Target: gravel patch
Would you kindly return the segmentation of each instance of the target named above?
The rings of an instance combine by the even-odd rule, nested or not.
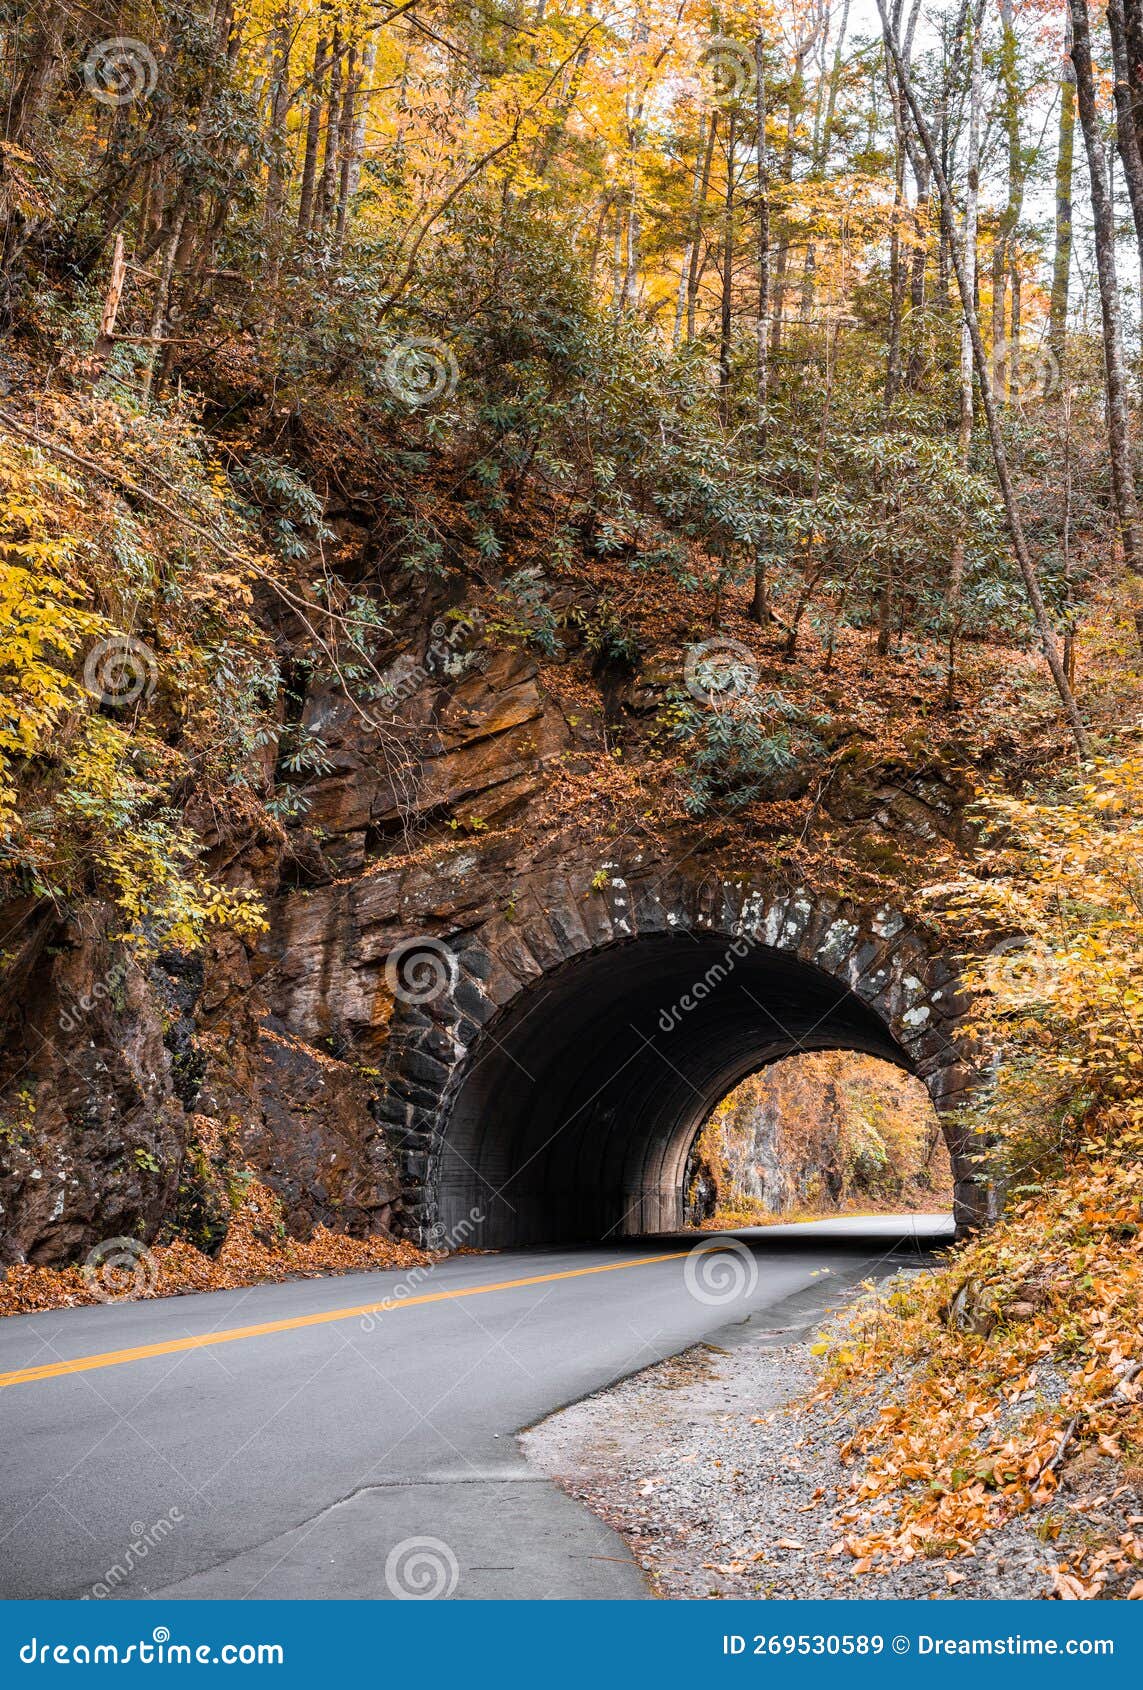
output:
[[[924,1559],[855,1576],[852,1558],[836,1546],[854,1528],[850,1492],[857,1470],[842,1465],[837,1451],[856,1427],[873,1419],[894,1386],[890,1377],[876,1395],[853,1402],[807,1403],[822,1364],[809,1354],[809,1338],[799,1334],[799,1342],[776,1343],[772,1334],[748,1340],[732,1351],[704,1343],[562,1411],[523,1435],[527,1458],[622,1534],[659,1595],[669,1598],[799,1598],[1010,1599],[1044,1598],[1052,1591],[1057,1552],[1036,1536],[1028,1516],[1010,1521],[981,1540],[974,1557]]]

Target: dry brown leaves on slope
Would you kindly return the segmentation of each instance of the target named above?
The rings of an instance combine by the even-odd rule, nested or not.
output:
[[[0,1316],[131,1298],[151,1298],[243,1287],[288,1279],[424,1266],[437,1259],[409,1243],[383,1235],[359,1239],[318,1226],[308,1241],[287,1238],[281,1230],[281,1209],[277,1198],[262,1184],[251,1182],[234,1214],[221,1250],[213,1259],[185,1240],[156,1246],[140,1254],[137,1266],[117,1279],[107,1273],[86,1271],[80,1265],[56,1269],[25,1264],[10,1265],[0,1283]]]
[[[890,1373],[898,1381],[887,1403],[848,1440],[841,1453],[855,1468],[848,1533],[831,1552],[852,1557],[857,1572],[877,1572],[921,1555],[953,1558],[974,1553],[982,1538],[1014,1516],[1039,1512],[1038,1532],[1059,1555],[1058,1596],[1143,1595],[1143,1512],[1130,1501],[1143,1476],[1143,1159],[1120,1161],[1092,1153],[1052,1191],[1023,1204],[922,1284],[868,1297],[851,1316],[841,1338],[831,1342],[820,1395],[870,1396]],[[1090,1510],[1070,1502],[1076,1458],[1087,1452],[1117,1463],[1119,1483],[1109,1488],[1124,1505],[1105,1529],[1091,1523]]]

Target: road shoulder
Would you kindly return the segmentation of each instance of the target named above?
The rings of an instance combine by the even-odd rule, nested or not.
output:
[[[894,1384],[860,1402],[810,1402],[821,1364],[810,1354],[810,1334],[795,1327],[787,1339],[772,1329],[741,1340],[731,1349],[707,1341],[553,1415],[523,1436],[526,1458],[622,1535],[659,1596],[676,1599],[743,1598],[1035,1598],[1051,1594],[1056,1556],[1023,1519],[1014,1519],[990,1535],[974,1557],[919,1556],[907,1565],[865,1568],[845,1549],[854,1516],[852,1489],[858,1470],[841,1462],[840,1447],[859,1425],[875,1416]]]

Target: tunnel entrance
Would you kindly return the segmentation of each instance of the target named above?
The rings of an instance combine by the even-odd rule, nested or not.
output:
[[[467,1243],[499,1248],[672,1231],[683,1226],[687,1163],[693,1142],[715,1105],[746,1076],[794,1052],[833,1050],[861,1051],[916,1073],[915,1061],[891,1031],[886,1018],[835,975],[785,951],[740,938],[689,932],[651,934],[602,947],[550,969],[491,1018],[473,1041],[439,1117],[430,1176],[440,1229],[447,1234],[463,1226]]]

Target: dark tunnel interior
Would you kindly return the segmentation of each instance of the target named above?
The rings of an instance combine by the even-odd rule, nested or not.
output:
[[[485,1028],[475,1044],[444,1116],[435,1169],[440,1221],[450,1231],[466,1222],[466,1242],[487,1248],[562,1243],[671,1231],[683,1225],[683,1188],[687,1157],[697,1132],[716,1103],[747,1074],[794,1051],[845,1049],[876,1055],[907,1069],[910,1063],[878,1015],[831,976],[784,953],[727,939],[669,934],[632,939],[566,964],[526,991]]]

